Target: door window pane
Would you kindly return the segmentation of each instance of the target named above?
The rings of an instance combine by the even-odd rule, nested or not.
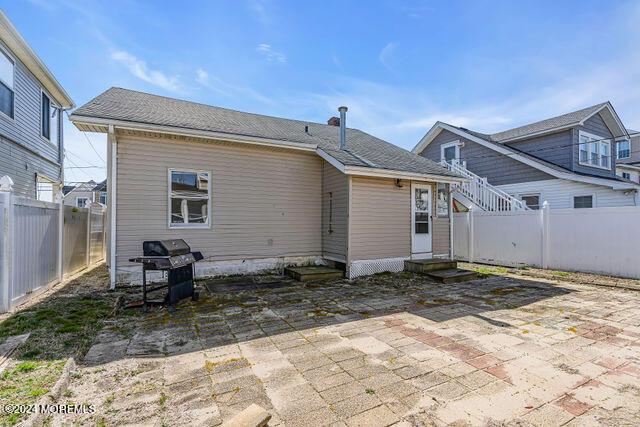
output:
[[[416,210],[423,211],[427,211],[429,208],[429,190],[425,189],[415,188],[415,204]]]
[[[429,233],[429,213],[424,213],[416,212],[414,218],[415,234],[424,234]]]
[[[171,225],[198,224],[209,224],[209,213],[208,213],[210,197],[209,190],[209,172],[203,172],[171,171],[170,195]]]

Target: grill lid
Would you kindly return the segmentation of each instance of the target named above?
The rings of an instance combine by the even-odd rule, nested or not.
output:
[[[144,256],[174,256],[187,254],[191,252],[189,245],[183,239],[177,239],[173,240],[149,241],[143,241],[143,252]]]

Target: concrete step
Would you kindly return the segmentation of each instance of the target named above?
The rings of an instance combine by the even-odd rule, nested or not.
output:
[[[284,273],[288,276],[300,281],[330,280],[343,278],[344,274],[343,271],[323,266],[304,266],[302,267],[293,267],[285,268]]]
[[[419,273],[425,273],[438,270],[457,269],[457,262],[449,259],[431,258],[433,259],[419,260],[409,260],[405,261],[405,265],[404,270],[407,271]]]
[[[451,269],[432,271],[427,274],[428,276],[437,281],[445,284],[450,283],[456,283],[475,279],[479,276],[477,273],[472,271],[460,269],[454,268],[456,269]]]

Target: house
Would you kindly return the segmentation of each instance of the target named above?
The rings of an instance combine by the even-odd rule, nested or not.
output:
[[[618,141],[617,148],[617,152],[616,171],[617,175],[625,179],[635,182],[640,182],[640,132],[632,130],[628,130],[629,138]]]
[[[489,210],[539,209],[544,201],[548,202],[551,208],[583,208],[617,206],[632,206],[640,204],[639,192],[640,184],[618,176],[615,162],[616,145],[630,137],[610,102],[606,102],[559,116],[493,134],[485,134],[438,121],[418,143],[412,151],[416,154],[441,163],[468,178],[469,182],[455,189],[454,206],[472,207]]]
[[[72,186],[63,186],[63,197],[64,205],[79,207],[87,207],[88,205],[97,201],[96,194],[94,190],[97,185],[93,180],[86,182],[82,182]]]
[[[346,127],[346,107],[339,108],[341,118],[335,117],[323,124],[252,114],[112,87],[72,113],[71,120],[79,130],[106,133],[108,139],[107,192],[110,222],[108,257],[112,282],[138,280],[140,267],[129,262],[129,258],[139,255],[145,240],[182,238],[206,257],[196,265],[199,273],[208,275],[257,271],[289,264],[318,263],[326,262],[344,269],[348,278],[383,271],[401,271],[406,259],[451,255],[448,185],[464,179],[436,163],[359,130]]]
[[[103,205],[107,205],[107,181],[106,179],[96,185],[93,189],[94,195],[94,201],[99,203]]]
[[[72,100],[45,65],[13,26],[4,13],[0,10],[0,176],[9,176],[13,182],[13,189],[16,195],[50,201],[54,200],[63,181],[63,146],[62,117],[63,111],[74,107]]]

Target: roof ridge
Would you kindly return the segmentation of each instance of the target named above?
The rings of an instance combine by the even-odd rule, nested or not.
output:
[[[219,109],[234,113],[247,114],[256,117],[262,117],[271,119],[286,120],[286,121],[304,124],[311,124],[326,127],[339,127],[323,123],[306,120],[302,120],[256,113],[218,106],[195,101],[188,100],[180,98],[176,98],[137,90],[114,86],[112,86],[103,93],[113,90],[118,90],[137,93],[152,97],[165,99],[171,101],[203,106],[203,107]],[[361,129],[346,127],[346,129],[357,130]],[[92,100],[100,96],[98,95],[92,99]]]
[[[548,121],[555,120],[562,117],[567,116],[589,110],[601,108],[610,103],[610,101],[606,101],[601,103],[596,104],[576,110],[561,114],[550,117],[532,122],[527,123],[497,132],[492,133],[487,135],[491,137],[516,130],[522,128],[539,124]]]

